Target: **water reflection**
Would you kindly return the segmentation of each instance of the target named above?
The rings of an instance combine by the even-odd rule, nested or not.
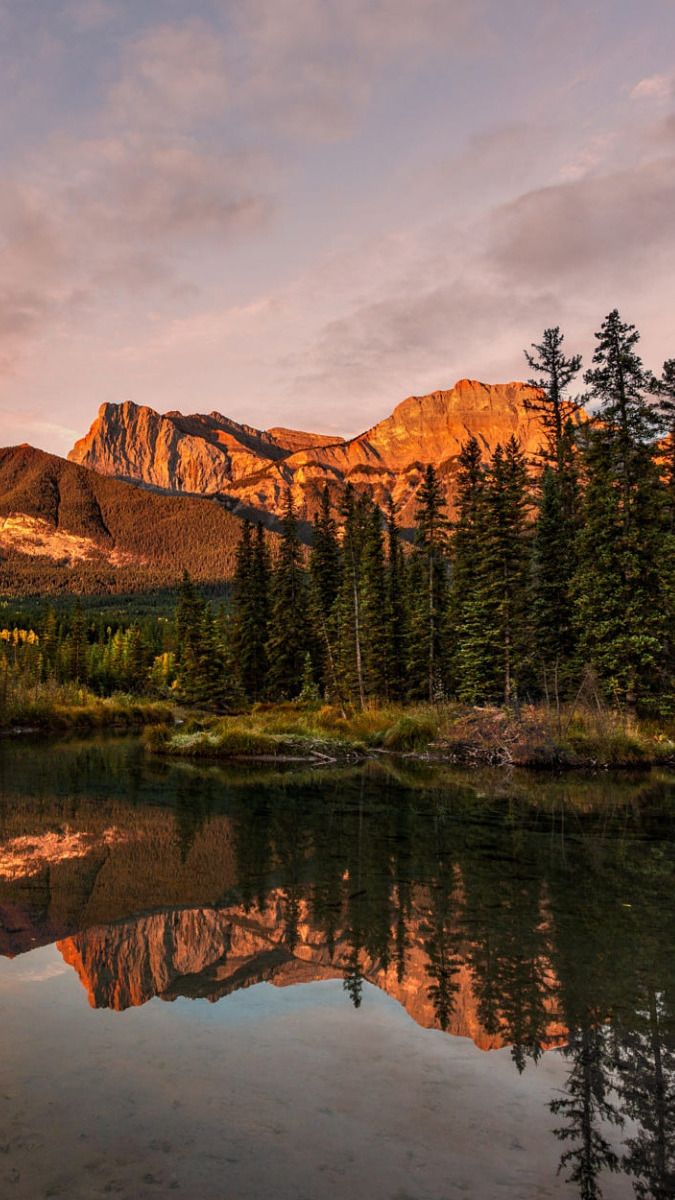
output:
[[[117,1009],[185,996],[215,1000],[263,979],[279,985],[341,977],[353,1005],[362,1003],[364,980],[396,997],[419,1024],[470,1037],[484,1050],[507,1045],[518,1073],[554,1047],[569,1066],[564,1089],[550,1099],[552,1126],[561,1143],[560,1168],[584,1200],[600,1197],[612,1171],[626,1172],[639,1199],[675,1196],[675,922],[675,780],[668,778],[537,781],[531,777],[465,776],[433,769],[368,768],[294,774],[238,772],[145,763],[135,743],[60,746],[21,757],[14,746],[3,749],[0,802],[0,948],[8,955],[57,939],[62,956],[77,972],[93,1006]]]

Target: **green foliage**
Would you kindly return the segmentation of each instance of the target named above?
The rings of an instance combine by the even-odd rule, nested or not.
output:
[[[558,327],[544,329],[542,343],[532,345],[535,355],[524,351],[528,366],[538,374],[528,381],[531,387],[538,389],[539,394],[526,400],[526,407],[540,419],[547,439],[547,446],[541,449],[540,454],[549,465],[553,465],[560,473],[564,468],[564,445],[565,431],[569,421],[582,407],[581,400],[569,400],[567,389],[580,370],[582,360],[579,354],[567,359],[562,350],[564,338]]]
[[[577,568],[573,585],[580,654],[594,667],[609,694],[633,706],[645,702],[665,686],[662,678],[664,637],[668,621],[667,590],[664,580],[664,491],[649,443],[643,440],[653,428],[653,418],[641,389],[646,386],[644,370],[632,349],[638,337],[632,327],[621,325],[615,312],[607,320],[609,334],[602,339],[594,360],[604,364],[586,376],[593,377],[596,396],[607,387],[601,425],[587,434],[584,447],[585,487],[582,506],[582,527],[577,539]]]
[[[431,703],[443,697],[445,680],[445,642],[448,595],[448,577],[447,556],[449,533],[449,522],[446,512],[447,504],[437,473],[432,465],[428,465],[417,495],[418,506],[415,515],[417,526],[409,580],[410,588],[410,624],[409,669],[412,695],[416,698],[425,698]]]
[[[295,697],[300,690],[305,658],[311,633],[309,622],[309,601],[302,549],[297,532],[297,523],[291,494],[289,489],[286,494],[278,556],[273,574],[272,588],[273,602],[267,651],[269,662],[269,690],[272,697],[280,700]]]

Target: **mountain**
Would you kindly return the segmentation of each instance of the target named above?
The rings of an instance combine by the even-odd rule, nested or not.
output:
[[[182,495],[162,495],[98,473],[26,445],[0,450],[0,592],[7,594],[55,593],[64,590],[86,593],[118,592],[177,585],[184,567],[199,582],[217,582],[231,577],[242,522],[213,500]]]
[[[184,416],[176,411],[162,415],[147,407],[126,402],[121,404],[103,404],[88,434],[76,443],[68,456],[69,460],[103,473],[166,491],[212,495],[226,492],[237,482],[301,450],[312,450],[339,439],[279,428],[263,431],[239,424],[216,412],[205,415]]]
[[[163,415],[131,403],[103,405],[88,434],[74,445],[68,459],[105,474],[176,494],[188,492],[225,497],[239,514],[280,514],[286,490],[290,488],[300,518],[308,519],[314,514],[325,484],[337,495],[348,480],[359,490],[370,489],[375,499],[383,506],[391,496],[397,504],[404,524],[412,521],[415,496],[425,465],[432,462],[439,470],[451,502],[457,455],[471,434],[478,438],[489,458],[497,445],[515,434],[528,454],[536,451],[542,440],[541,424],[525,403],[536,392],[522,383],[490,385],[464,379],[449,390],[403,400],[389,417],[350,441],[277,428],[261,432],[217,414],[184,416],[175,412]]]

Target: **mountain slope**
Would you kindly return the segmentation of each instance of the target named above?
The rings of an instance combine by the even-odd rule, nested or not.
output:
[[[533,390],[524,384],[489,385],[462,379],[450,390],[404,400],[389,417],[349,441],[277,429],[261,433],[217,415],[183,417],[174,412],[164,416],[132,404],[103,405],[88,434],[75,445],[68,458],[101,472],[177,493],[188,491],[229,496],[245,512],[280,514],[286,489],[290,488],[300,517],[312,517],[325,484],[339,492],[349,479],[359,491],[368,488],[381,505],[393,496],[405,521],[413,519],[414,497],[426,463],[434,463],[445,480],[448,499],[452,500],[455,463],[462,444],[472,435],[477,436],[489,458],[498,444],[514,434],[528,454],[535,451],[542,440],[541,424],[525,405]]]
[[[240,520],[214,501],[200,498],[159,495],[144,488],[104,476],[31,447],[26,445],[0,450],[0,592],[16,594],[69,590],[80,592],[117,592],[178,584],[184,566],[198,582],[216,582],[231,577],[241,526]]]

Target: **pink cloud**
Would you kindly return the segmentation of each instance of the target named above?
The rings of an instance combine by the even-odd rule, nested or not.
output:
[[[646,99],[664,100],[673,94],[673,78],[665,74],[658,74],[643,79],[634,86],[630,93],[630,98],[635,100]]]

